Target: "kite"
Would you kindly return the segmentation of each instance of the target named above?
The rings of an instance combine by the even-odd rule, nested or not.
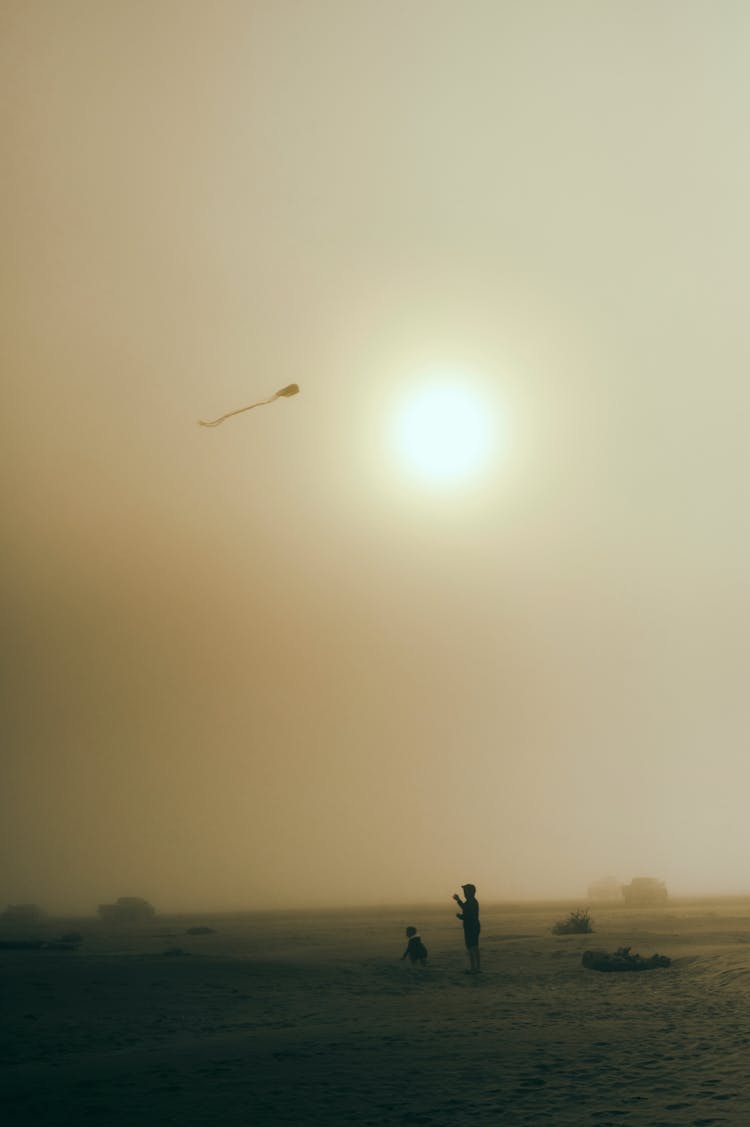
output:
[[[213,427],[217,426],[227,419],[233,416],[250,410],[256,407],[269,404],[281,397],[287,398],[295,395],[299,393],[299,386],[293,383],[286,386],[278,391],[268,399],[256,402],[245,407],[229,412],[214,420],[209,421],[199,420],[199,425],[206,427]]]

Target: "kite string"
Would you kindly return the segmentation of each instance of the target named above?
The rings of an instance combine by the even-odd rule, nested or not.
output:
[[[217,426],[227,419],[250,410],[258,406],[270,404],[278,397],[278,393],[268,399],[254,403],[242,408],[229,412],[214,420],[210,421],[199,420],[199,425],[206,427],[213,427]]]

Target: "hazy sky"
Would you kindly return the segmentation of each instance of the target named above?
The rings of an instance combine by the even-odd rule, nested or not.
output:
[[[471,879],[483,898],[580,893],[598,876],[658,875],[676,892],[750,889],[748,701],[750,156],[749,7],[743,0],[463,0],[2,0],[2,258],[4,709],[0,902],[37,901],[52,909],[89,910],[120,895],[147,895],[159,908],[284,906],[440,899]],[[395,457],[389,440],[400,404],[435,373],[476,389],[507,439],[504,452],[470,482],[439,487],[413,478]],[[206,431],[196,425],[294,382],[302,393]]]

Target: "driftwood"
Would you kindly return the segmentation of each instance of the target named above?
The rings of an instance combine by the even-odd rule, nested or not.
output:
[[[630,954],[630,947],[622,947],[612,954],[605,951],[590,950],[583,953],[582,960],[582,965],[587,968],[605,972],[618,972],[645,971],[670,966],[671,961],[668,957],[658,954],[645,958],[638,954]]]

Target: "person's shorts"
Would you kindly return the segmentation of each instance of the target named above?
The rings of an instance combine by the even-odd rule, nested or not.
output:
[[[465,945],[468,947],[474,947],[478,946],[480,931],[479,927],[474,929],[464,929]]]

